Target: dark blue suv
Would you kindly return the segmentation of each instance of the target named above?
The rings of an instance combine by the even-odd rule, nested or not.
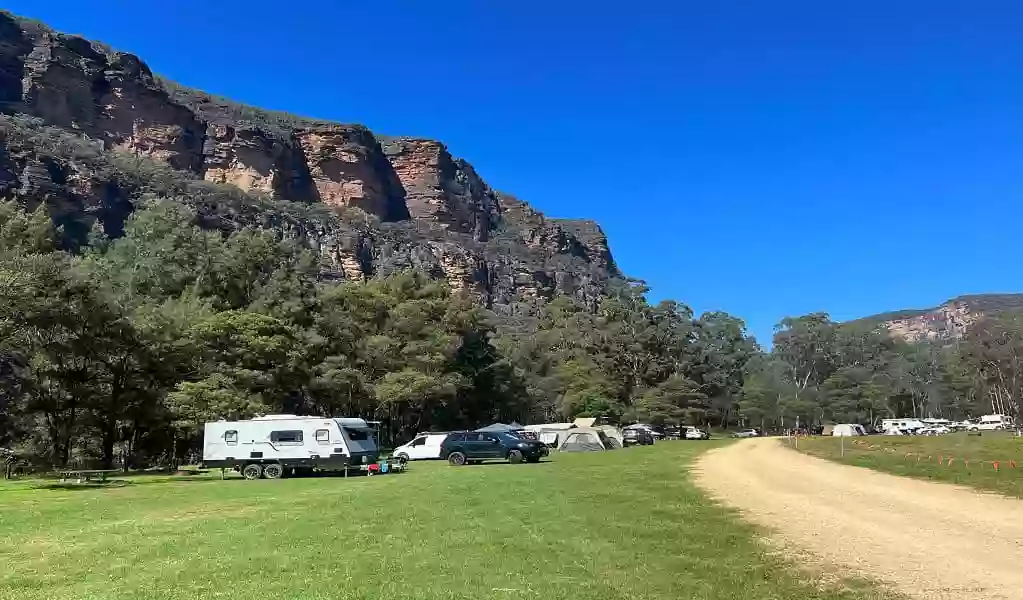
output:
[[[446,460],[452,465],[461,466],[471,462],[487,460],[507,460],[512,463],[537,462],[548,452],[546,446],[542,442],[520,438],[512,433],[500,432],[456,432],[448,435],[441,445],[440,458]]]

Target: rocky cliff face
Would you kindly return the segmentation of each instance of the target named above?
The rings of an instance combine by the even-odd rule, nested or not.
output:
[[[969,326],[981,318],[982,313],[972,311],[967,304],[960,302],[951,302],[919,315],[905,318],[888,320],[883,323],[891,334],[911,342],[915,342],[927,340],[940,340],[961,338]]]
[[[985,317],[993,317],[1005,312],[1017,312],[1023,309],[1023,294],[983,294],[956,297],[933,309],[900,311],[867,317],[866,321],[880,322],[894,335],[911,342],[931,340],[949,340],[961,338],[969,328]]]
[[[604,235],[594,222],[549,219],[520,200],[493,191],[468,162],[453,157],[441,142],[408,137],[380,139],[362,126],[324,123],[240,105],[161,80],[137,57],[0,12],[0,106],[8,115],[1,124],[4,137],[0,155],[0,193],[32,206],[45,201],[73,244],[82,244],[93,222],[99,221],[108,233],[118,236],[124,221],[144,191],[159,187],[196,203],[217,227],[254,226],[279,228],[282,235],[299,236],[322,254],[324,276],[361,279],[408,268],[423,269],[447,280],[453,289],[476,295],[486,305],[514,313],[516,304],[539,302],[560,293],[595,302],[617,272]],[[364,220],[315,210],[317,216],[280,220],[237,208],[270,202],[363,211]],[[152,160],[170,166],[174,175],[147,166],[150,178],[161,172],[160,184],[131,182],[141,163]],[[202,187],[203,180],[214,186],[234,186],[236,193]],[[38,121],[23,120],[17,113],[34,116]],[[57,135],[47,125],[69,132]]]
[[[385,142],[382,147],[406,192],[406,204],[412,217],[437,223],[453,231],[472,235],[476,241],[486,241],[500,218],[500,208],[496,195],[468,163],[454,159],[443,144],[435,141],[409,138],[396,138]]]

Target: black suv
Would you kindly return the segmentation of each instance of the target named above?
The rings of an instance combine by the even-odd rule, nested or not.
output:
[[[524,439],[509,433],[499,432],[459,432],[449,434],[441,445],[440,458],[448,461],[451,465],[460,466],[472,461],[506,459],[512,463],[529,462],[539,462],[541,457],[546,454],[547,448],[542,442]]]
[[[648,431],[644,429],[634,428],[630,428],[623,431],[623,446],[626,447],[641,445],[651,445],[655,444],[653,435]]]

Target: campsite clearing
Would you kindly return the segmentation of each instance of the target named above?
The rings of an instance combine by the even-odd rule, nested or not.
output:
[[[871,436],[844,440],[844,457],[841,439],[824,437],[798,439],[798,449],[811,455],[852,465],[865,467],[893,474],[959,484],[1023,498],[1023,440],[1008,432],[984,432],[980,436],[961,433],[930,436]]]
[[[749,439],[709,452],[699,460],[697,482],[715,496],[736,507],[752,522],[772,529],[771,539],[785,551],[818,562],[824,568],[881,580],[903,594],[923,600],[1006,600],[1018,598],[1023,587],[1023,573],[1019,568],[1019,541],[1023,536],[1023,504],[1018,500],[945,484],[900,477],[816,458],[786,447],[784,439]]]
[[[882,597],[873,588],[833,583],[822,588],[815,576],[790,570],[755,540],[755,531],[730,511],[711,502],[692,484],[688,469],[699,451],[721,444],[672,442],[636,449],[558,455],[537,465],[493,464],[455,468],[442,463],[417,463],[401,476],[221,481],[212,474],[183,479],[138,477],[120,488],[38,489],[24,480],[0,487],[0,597],[24,600],[142,597],[161,600],[224,597],[272,599],[446,598],[659,599],[771,599],[862,600]]]

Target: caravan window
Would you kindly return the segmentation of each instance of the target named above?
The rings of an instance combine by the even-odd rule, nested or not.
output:
[[[277,444],[303,444],[303,432],[300,430],[287,430],[285,431],[273,431],[271,434],[271,442]]]
[[[329,430],[325,429],[320,429],[315,431],[315,438],[318,443],[329,444],[330,440]]]
[[[364,441],[369,439],[371,431],[366,429],[345,428],[344,429],[350,440],[355,441]]]
[[[230,444],[237,444],[238,440],[238,432],[235,430],[227,430],[224,435],[225,443]]]

